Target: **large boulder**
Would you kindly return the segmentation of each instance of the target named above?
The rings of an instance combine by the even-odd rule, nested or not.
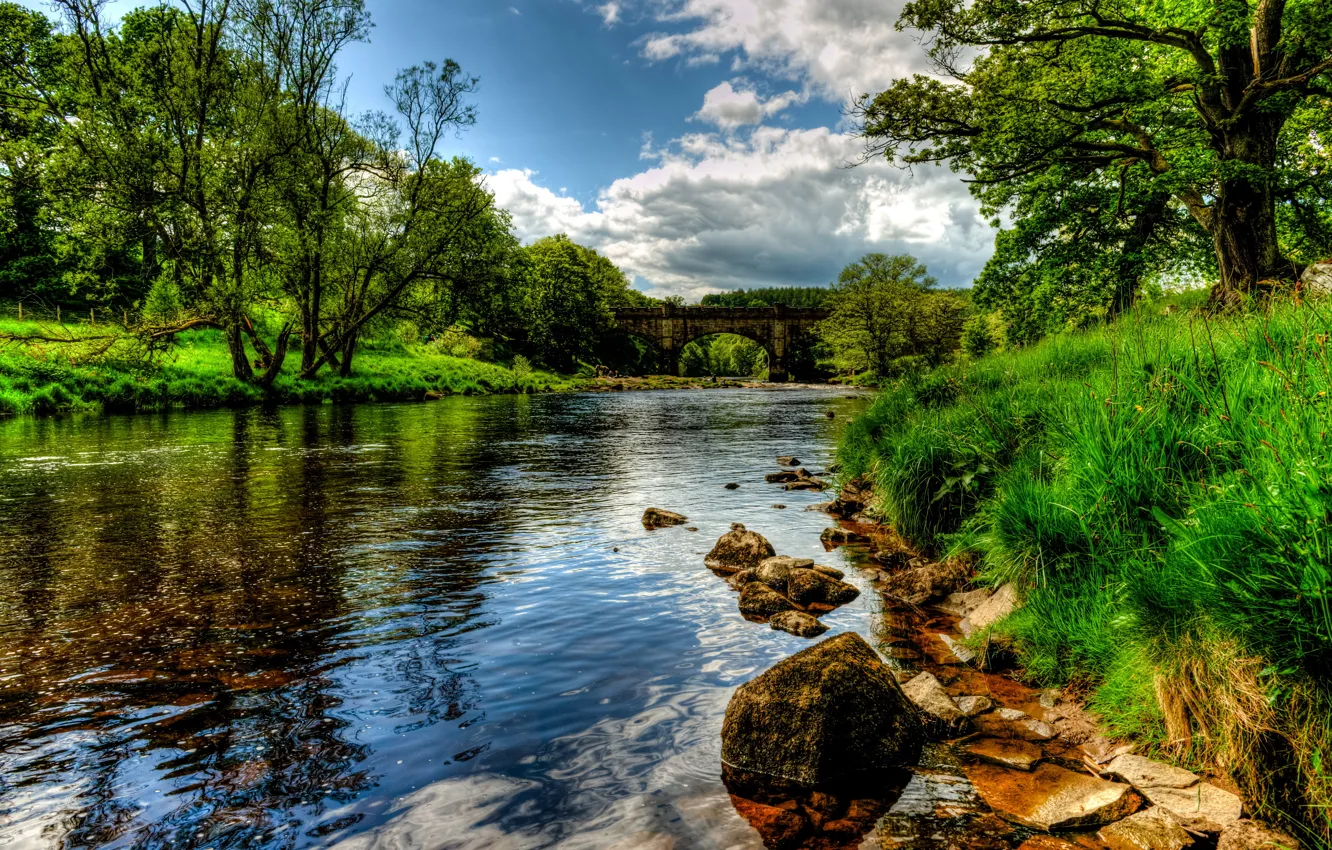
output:
[[[1042,831],[1057,831],[1101,826],[1119,820],[1137,810],[1140,800],[1129,785],[1109,782],[1083,773],[1074,772],[1050,763],[1041,763],[1028,773],[985,764],[974,765],[967,771],[981,797],[998,814],[1008,820]]]
[[[678,513],[650,506],[643,514],[642,523],[645,528],[650,530],[665,527],[681,525],[687,522],[687,517]]]
[[[757,567],[755,572],[757,579],[780,593],[786,593],[789,580],[797,571],[806,570],[814,564],[813,559],[800,559],[780,555],[764,559]]]
[[[1230,825],[1222,832],[1216,850],[1301,850],[1302,844],[1292,836],[1260,822],[1249,820],[1238,820]]]
[[[705,563],[709,568],[722,573],[733,573],[744,569],[757,568],[762,561],[776,554],[772,545],[760,534],[748,530],[741,524],[735,522],[729,532],[723,535],[705,558]]]
[[[1018,605],[1017,591],[1014,585],[1010,583],[1003,586],[966,616],[959,624],[959,630],[967,637],[988,627],[1013,613]]]
[[[855,586],[810,569],[794,570],[787,581],[787,594],[792,601],[801,606],[820,605],[839,606],[858,598],[860,591]]]
[[[741,613],[747,617],[758,618],[767,618],[784,611],[797,610],[795,606],[786,597],[759,581],[747,583],[741,590],[738,603]]]
[[[722,760],[733,767],[812,785],[912,764],[919,758],[922,740],[918,713],[897,684],[892,672],[859,634],[844,633],[825,640],[786,659],[738,689],[728,705],[722,731]]]

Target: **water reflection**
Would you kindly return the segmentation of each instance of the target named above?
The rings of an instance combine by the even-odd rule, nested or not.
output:
[[[701,566],[701,554],[735,520],[761,531],[785,553],[827,559],[817,541],[825,518],[799,510],[819,495],[782,493],[791,510],[773,511],[774,491],[760,480],[776,455],[797,453],[816,466],[829,457],[834,429],[859,402],[821,391],[717,392],[449,400],[434,404],[5,422],[0,432],[0,847],[16,847],[599,846],[711,846],[759,846],[757,835],[733,811],[718,774],[720,718],[732,687],[805,644],[739,618],[732,592]],[[683,511],[700,530],[644,531],[637,518],[649,503]],[[872,593],[824,619],[834,629],[869,629]]]

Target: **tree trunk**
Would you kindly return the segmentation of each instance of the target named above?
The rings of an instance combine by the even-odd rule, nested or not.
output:
[[[350,332],[342,346],[342,352],[341,363],[339,369],[339,376],[348,378],[351,374],[353,357],[355,352],[358,338],[356,332]]]
[[[248,383],[253,381],[254,373],[246,352],[244,340],[244,334],[240,319],[233,318],[224,330],[231,358],[233,370],[233,376],[237,379]]]
[[[1113,317],[1132,307],[1140,290],[1147,245],[1155,234],[1167,211],[1170,194],[1153,194],[1135,217],[1133,232],[1125,240],[1121,248],[1114,291],[1108,309],[1108,317]]]
[[[1233,302],[1237,295],[1251,293],[1259,282],[1291,276],[1292,266],[1282,255],[1278,244],[1275,205],[1271,174],[1275,164],[1277,140],[1284,117],[1259,114],[1243,120],[1230,129],[1223,141],[1220,181],[1212,212],[1213,238],[1221,278],[1212,293],[1213,304],[1224,305]]]

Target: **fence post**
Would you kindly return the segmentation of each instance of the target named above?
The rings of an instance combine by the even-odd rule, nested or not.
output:
[[[23,306],[21,300],[18,303],[18,321],[23,322]]]
[[[61,318],[61,309],[59,305],[57,305],[56,310],[56,318],[58,324],[63,324]]]
[[[95,308],[90,308],[90,326],[95,327]]]

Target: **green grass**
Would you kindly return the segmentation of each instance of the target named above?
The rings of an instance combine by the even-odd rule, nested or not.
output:
[[[1302,827],[1317,843],[1332,840],[1332,490],[1332,302],[1278,305],[1265,313],[1208,321],[1192,311],[1141,310],[1113,325],[896,382],[848,429],[839,453],[847,474],[871,474],[885,518],[927,549],[976,551],[987,582],[1017,582],[1025,606],[996,630],[1011,638],[1030,680],[1083,688],[1109,728],[1186,763],[1227,770],[1262,810]]]
[[[190,408],[235,407],[260,404],[422,400],[427,393],[478,394],[567,390],[577,388],[574,379],[520,366],[517,371],[501,365],[439,354],[426,346],[406,345],[395,340],[369,340],[357,354],[353,375],[342,379],[326,369],[309,382],[296,379],[294,357],[268,393],[231,377],[229,354],[219,332],[208,330],[180,334],[179,344],[149,360],[127,340],[119,340],[103,353],[103,344],[93,340],[83,343],[10,344],[0,349],[0,414],[41,414],[77,410],[140,411],[177,407]],[[0,320],[0,331],[14,334],[53,333],[51,326]],[[107,330],[72,326],[57,331],[79,337],[95,337]]]

